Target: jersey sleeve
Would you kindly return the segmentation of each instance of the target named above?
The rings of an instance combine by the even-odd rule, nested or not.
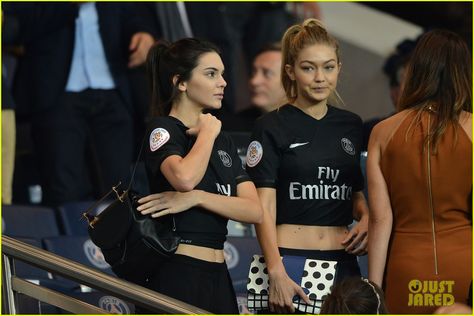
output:
[[[265,118],[265,120],[261,119],[257,120],[252,134],[250,143],[247,150],[246,161],[247,171],[256,187],[265,187],[276,188],[278,179],[278,171],[280,164],[280,153],[278,143],[277,122],[272,123],[272,121]]]
[[[226,135],[228,140],[229,146],[229,152],[231,156],[233,163],[232,162],[233,173],[235,178],[236,184],[238,184],[246,181],[250,181],[250,178],[245,169],[241,159],[239,155],[238,154],[237,148],[234,143],[230,135]]]
[[[176,123],[164,117],[160,117],[153,120],[150,124],[147,130],[147,137],[145,145],[146,149],[146,164],[154,176],[160,169],[162,162],[168,157],[172,155],[177,155],[183,157],[187,154],[187,141],[186,136],[184,133]]]

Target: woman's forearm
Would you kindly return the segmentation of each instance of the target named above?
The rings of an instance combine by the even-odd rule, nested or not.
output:
[[[388,249],[392,226],[392,216],[387,216],[384,218],[375,218],[371,217],[369,220],[369,232],[368,255],[368,263],[369,279],[377,284],[377,285],[382,286],[384,272],[385,268]]]
[[[252,199],[248,197],[228,196],[198,190],[193,191],[196,195],[196,206],[198,206],[222,216],[233,220],[248,223],[260,223],[262,220],[262,211],[258,199]]]
[[[185,192],[193,190],[202,179],[208,167],[210,158],[214,144],[214,138],[208,137],[206,133],[204,132],[199,134],[193,146],[189,152],[185,157],[173,156],[168,157],[162,164],[161,169],[162,172],[171,185],[178,191]]]

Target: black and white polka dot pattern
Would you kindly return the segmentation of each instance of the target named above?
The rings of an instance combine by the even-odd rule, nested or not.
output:
[[[294,302],[295,308],[300,311],[313,314],[319,314],[323,299],[330,293],[330,288],[333,284],[335,275],[337,261],[325,261],[321,260],[307,259],[304,266],[303,277],[301,283],[302,287],[308,290],[307,295],[314,304],[308,306],[303,300],[298,299],[298,302]]]
[[[247,288],[248,294],[248,308],[255,310],[268,309],[268,274],[264,258],[264,256],[254,255],[251,263],[248,278]]]
[[[335,278],[337,261],[327,261],[311,259],[306,259],[302,275],[301,284],[313,304],[309,305],[298,297],[294,300],[293,304],[298,311],[313,314],[319,314],[322,303],[325,297],[329,294]],[[254,255],[250,267],[247,286],[248,298],[248,306],[249,310],[257,310],[268,309],[268,274],[263,256]]]

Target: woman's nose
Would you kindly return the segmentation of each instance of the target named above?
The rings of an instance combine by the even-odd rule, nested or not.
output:
[[[314,80],[317,82],[323,82],[325,80],[323,72],[320,70],[316,70]]]

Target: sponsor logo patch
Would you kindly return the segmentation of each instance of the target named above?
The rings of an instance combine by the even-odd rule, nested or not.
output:
[[[231,167],[232,165],[232,160],[229,154],[226,152],[222,150],[218,150],[218,155],[222,162],[225,167]]]
[[[341,141],[341,145],[344,151],[349,154],[351,155],[355,155],[355,148],[351,141],[350,140],[346,138],[342,138]]]
[[[168,131],[165,129],[161,128],[157,128],[152,131],[149,141],[150,145],[150,149],[152,152],[157,150],[158,149],[170,139],[170,135]]]
[[[291,149],[302,146],[309,144],[309,142],[306,142],[302,143],[294,143],[289,145],[290,150]]]
[[[252,167],[256,166],[260,161],[263,155],[263,148],[260,142],[256,141],[252,141],[248,146],[246,160],[247,166]]]

